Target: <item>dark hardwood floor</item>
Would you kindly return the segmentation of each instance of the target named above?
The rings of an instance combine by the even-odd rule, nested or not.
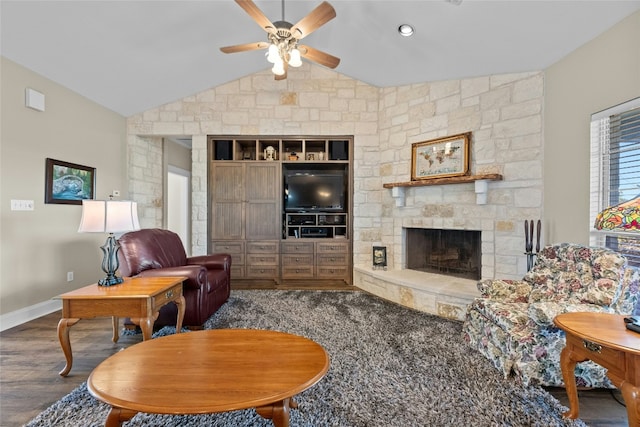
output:
[[[55,312],[0,333],[0,426],[5,427],[22,425],[85,381],[93,369],[104,359],[117,352],[141,341],[141,336],[122,335],[118,343],[111,342],[111,320],[107,318],[84,320],[73,326],[70,331],[73,354],[73,367],[67,378],[59,377],[58,372],[65,366],[65,360],[58,341],[56,328],[60,317],[60,312]],[[607,427],[627,426],[626,409],[617,401],[623,401],[619,391],[599,390],[589,390],[579,392],[581,419],[590,426]],[[548,390],[566,406],[567,402],[564,390],[555,388]],[[354,289],[353,287],[337,286],[321,287],[321,289]],[[276,288],[272,285],[265,284],[259,288]],[[247,288],[241,285],[234,285],[234,289]]]

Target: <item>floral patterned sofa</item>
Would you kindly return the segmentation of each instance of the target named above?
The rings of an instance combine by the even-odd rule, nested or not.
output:
[[[627,266],[627,261],[623,256],[607,249],[564,243],[546,247],[539,253],[535,266],[520,280],[483,280],[477,284],[482,296],[477,298],[469,305],[463,327],[463,337],[472,348],[476,349],[507,377],[512,376],[525,384],[535,384],[547,386],[564,386],[560,367],[560,353],[565,344],[564,332],[554,326],[553,320],[556,315],[567,312],[606,312],[622,314],[633,314],[639,295],[640,272]],[[588,360],[578,364],[575,372],[578,387],[613,388],[602,367]]]

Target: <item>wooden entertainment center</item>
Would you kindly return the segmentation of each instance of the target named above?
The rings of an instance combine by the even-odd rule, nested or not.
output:
[[[247,281],[272,281],[279,284],[292,280],[302,284],[306,280],[340,282],[352,285],[352,213],[353,173],[352,168],[353,136],[318,137],[212,136],[208,137],[209,178],[208,195],[209,253],[226,252],[232,255],[232,279]]]

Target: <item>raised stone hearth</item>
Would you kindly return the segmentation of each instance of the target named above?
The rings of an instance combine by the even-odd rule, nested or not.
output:
[[[477,281],[468,279],[406,269],[400,270],[375,270],[370,267],[362,267],[354,266],[354,285],[363,290],[386,299],[417,310],[451,319],[464,320],[466,309],[473,299],[480,296],[477,286]]]

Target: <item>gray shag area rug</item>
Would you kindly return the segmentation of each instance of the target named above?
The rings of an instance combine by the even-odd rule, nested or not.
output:
[[[206,322],[205,328],[249,328],[277,330],[309,337],[323,346],[330,355],[331,365],[327,374],[319,383],[297,396],[299,409],[291,410],[290,423],[292,427],[461,426],[585,426],[581,421],[563,420],[561,413],[567,409],[540,387],[526,387],[504,378],[484,357],[468,348],[461,337],[461,323],[444,319],[406,308],[362,292],[320,291],[233,290],[228,302]],[[83,384],[29,422],[28,427],[45,426],[103,426],[109,407],[90,396]],[[272,426],[271,421],[262,418],[253,409],[220,414],[172,416],[139,413],[124,426]],[[175,327],[158,330],[159,335],[175,333]]]

